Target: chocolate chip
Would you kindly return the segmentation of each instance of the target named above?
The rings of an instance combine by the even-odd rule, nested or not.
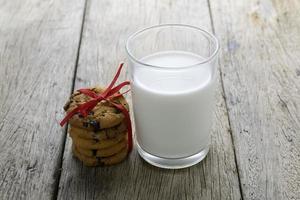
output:
[[[97,150],[96,149],[92,149],[92,153],[94,157],[95,156],[97,155]]]
[[[89,122],[93,127],[94,129],[94,131],[96,131],[100,130],[100,126],[99,122],[92,120]]]
[[[79,119],[80,118],[83,118],[83,115],[82,114],[78,114]]]
[[[69,109],[70,105],[70,101],[69,101],[64,105],[63,109],[66,111]]]

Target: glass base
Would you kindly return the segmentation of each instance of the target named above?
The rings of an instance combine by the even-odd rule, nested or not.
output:
[[[179,158],[164,158],[152,155],[144,150],[137,144],[137,149],[139,153],[140,156],[146,161],[152,165],[153,165],[160,168],[171,169],[180,169],[189,167],[194,165],[200,162],[201,161],[205,158],[209,151],[209,147],[206,148],[201,151],[200,152],[187,157]]]

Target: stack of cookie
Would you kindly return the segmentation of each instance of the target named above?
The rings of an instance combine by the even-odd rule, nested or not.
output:
[[[73,154],[87,166],[110,165],[118,163],[125,159],[128,152],[127,129],[123,113],[114,107],[107,101],[100,101],[88,114],[88,116],[84,117],[79,113],[74,115],[69,121],[70,126],[69,133],[72,139],[72,148]],[[78,92],[74,92],[64,107],[64,109],[68,114],[79,105],[88,101],[92,98]],[[129,111],[128,104],[123,96],[113,99],[114,103],[122,104]],[[98,94],[104,91],[101,87],[92,87],[91,90]]]

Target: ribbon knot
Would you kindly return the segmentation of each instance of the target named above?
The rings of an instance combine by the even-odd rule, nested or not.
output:
[[[79,105],[74,109],[68,113],[65,117],[60,123],[61,126],[65,126],[63,125],[68,122],[74,115],[79,113],[84,117],[86,117],[91,110],[101,101],[103,100],[107,101],[112,104],[115,108],[119,110],[124,114],[127,128],[128,136],[128,151],[129,153],[132,149],[132,130],[130,116],[128,110],[121,104],[119,104],[113,101],[114,98],[117,98],[131,90],[128,90],[122,93],[118,92],[125,86],[130,85],[130,81],[125,81],[121,83],[114,87],[115,84],[120,74],[121,70],[123,66],[123,63],[121,63],[113,79],[109,85],[104,91],[103,93],[99,94],[96,93],[90,89],[86,88],[77,90],[79,91],[79,92],[88,96],[92,99],[84,103]]]

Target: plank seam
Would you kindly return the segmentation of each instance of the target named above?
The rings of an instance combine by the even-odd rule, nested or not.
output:
[[[211,8],[210,1],[211,0],[207,0],[207,3],[209,11],[210,22],[211,24],[212,31],[215,35],[214,21],[213,20]]]
[[[62,149],[60,153],[60,156],[58,164],[56,168],[57,173],[57,177],[55,183],[55,187],[52,198],[53,200],[57,200],[59,191],[59,188],[62,170],[63,160],[63,154],[64,156],[66,142],[67,136],[68,125],[67,125],[64,131],[64,136],[62,144]],[[85,0],[84,4],[82,21],[81,24],[79,39],[76,56],[74,71],[72,82],[70,95],[73,93],[75,86],[77,71],[79,60],[80,51],[81,47],[82,37],[84,28],[85,16],[86,18],[87,2],[89,0]]]
[[[232,133],[231,123],[228,106],[227,99],[225,93],[225,89],[222,75],[223,73],[221,67],[219,67],[219,74],[221,83],[221,87],[224,95],[223,95],[225,103],[225,108],[227,113],[228,119],[229,131],[232,143],[234,155],[234,159],[236,167],[238,179],[239,184],[239,188],[241,197],[241,200],[243,200],[243,191],[240,177],[239,168],[237,160],[236,152],[234,143],[235,145],[234,139]],[[210,1],[211,0],[207,0],[208,7],[209,11],[209,13],[211,24],[213,34],[215,35],[215,29],[213,17]],[[219,61],[218,63],[220,63]]]

